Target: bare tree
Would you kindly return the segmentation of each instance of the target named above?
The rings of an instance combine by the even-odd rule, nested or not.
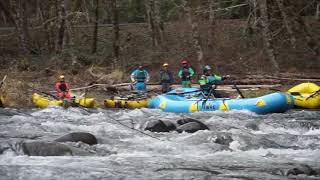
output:
[[[203,49],[201,46],[200,41],[200,37],[197,18],[195,16],[194,12],[196,7],[192,7],[198,5],[197,3],[193,4],[194,3],[193,0],[189,0],[189,1],[184,0],[183,5],[184,11],[186,14],[187,19],[189,24],[191,25],[192,33],[192,37],[194,48],[196,49],[197,57],[197,61],[199,65],[199,72],[201,71],[203,64],[203,58],[204,54],[203,53]]]
[[[158,46],[162,42],[163,38],[163,33],[161,27],[160,7],[160,0],[145,0],[145,4],[146,10],[147,19],[150,31],[151,31],[153,43],[154,46]]]
[[[112,17],[113,31],[114,38],[113,43],[113,48],[114,56],[113,65],[115,69],[120,69],[121,66],[120,61],[120,36],[119,19],[119,13],[118,0],[111,0]]]
[[[94,1],[96,2],[95,5],[95,16],[94,27],[93,38],[92,53],[96,53],[97,49],[98,32],[98,28],[99,14],[99,0]]]
[[[290,18],[286,11],[286,8],[285,8],[283,0],[276,0],[277,3],[283,20],[283,24],[284,24],[289,35],[291,44],[294,49],[296,46],[296,37],[295,37],[293,29],[291,25],[292,25],[291,20],[290,22]]]
[[[316,15],[316,20],[319,21],[320,21],[320,1],[317,2]]]
[[[215,0],[208,0],[209,6],[209,25],[208,42],[208,47],[212,49],[214,46],[214,39],[215,23],[215,15],[214,8]]]
[[[10,5],[6,4],[4,0],[0,2],[0,7],[6,15],[15,26],[19,38],[21,50],[24,55],[28,54],[28,40],[29,36],[28,29],[28,18],[26,12],[27,6],[26,1],[20,0],[12,0],[11,2],[10,0]]]
[[[16,26],[16,22],[14,18],[12,13],[11,13],[9,8],[5,1],[0,1],[0,9],[1,9],[3,14],[4,14],[6,19],[7,19],[13,24]]]
[[[58,17],[59,27],[58,32],[57,49],[57,53],[61,53],[62,52],[64,48],[66,25],[66,0],[57,0],[57,5],[60,7],[56,10],[58,10]]]
[[[269,22],[268,11],[268,7],[267,0],[258,0],[261,17],[262,33],[265,46],[265,50],[273,66],[275,73],[279,73],[280,69],[277,61],[274,48],[272,44],[272,36],[269,27],[270,23]]]

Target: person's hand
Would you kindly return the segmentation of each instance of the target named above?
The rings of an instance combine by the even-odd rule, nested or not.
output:
[[[230,75],[227,75],[223,76],[223,80],[224,79],[230,78]]]

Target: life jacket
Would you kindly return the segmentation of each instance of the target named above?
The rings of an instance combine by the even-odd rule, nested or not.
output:
[[[170,73],[169,71],[161,71],[160,78],[161,82],[169,82],[167,83],[171,82],[171,78]]]
[[[146,74],[144,70],[138,70],[137,74],[136,72],[136,77],[135,77],[138,82],[144,82],[146,78]]]
[[[55,88],[57,92],[57,96],[64,99],[70,99],[71,97],[70,93],[69,92],[69,84],[63,81],[57,81],[55,84]]]
[[[69,84],[63,81],[59,81],[61,82],[56,82],[55,85],[56,90],[59,92],[68,92],[69,90]]]
[[[180,78],[184,81],[189,80],[191,79],[190,74],[189,67],[185,68],[183,68],[181,69],[182,73],[182,78]],[[189,75],[189,79],[188,77]]]

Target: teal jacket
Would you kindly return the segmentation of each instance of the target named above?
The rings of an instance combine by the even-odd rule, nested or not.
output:
[[[186,68],[179,69],[181,70],[178,72],[178,76],[180,77],[182,81],[187,81],[191,80],[191,78],[194,74],[194,72],[192,68],[190,67]]]

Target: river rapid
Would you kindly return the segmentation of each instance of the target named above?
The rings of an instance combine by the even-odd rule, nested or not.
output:
[[[65,109],[58,107],[52,107],[45,109],[0,109],[0,180],[18,180],[57,179],[61,180],[116,179],[224,179],[305,179],[320,179],[320,176],[294,175],[286,175],[289,170],[300,165],[307,165],[313,168],[320,168],[320,111],[314,111],[292,110],[286,113],[279,114],[259,115],[244,111],[218,112],[203,112],[191,114],[184,114],[164,113],[159,110],[146,109],[126,110],[112,110],[98,109],[90,110],[74,108]],[[89,132],[98,138],[98,144],[90,146],[81,142],[73,143],[63,143],[73,148],[73,155],[57,156],[27,156],[21,149],[21,143],[36,141],[50,142],[55,139],[71,132]],[[147,122],[153,120],[176,120],[183,118],[192,118],[200,121],[208,126],[211,130],[203,130],[192,133],[179,133],[175,132],[163,133],[156,133],[143,130]]]

